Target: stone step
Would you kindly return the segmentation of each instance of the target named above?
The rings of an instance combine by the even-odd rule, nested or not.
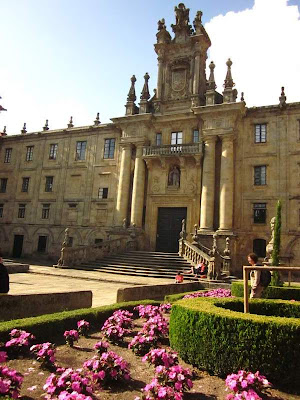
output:
[[[96,262],[98,261],[88,263],[88,265],[99,266],[107,266],[109,265],[114,266],[114,265],[122,267],[130,266],[135,267],[144,267],[163,270],[165,269],[170,270],[177,270],[186,269],[186,270],[190,269],[190,264],[186,263],[176,264],[172,264],[170,263],[165,265],[146,262],[140,261],[139,262],[135,261],[128,260],[128,259],[120,261],[116,260],[108,259],[107,260],[103,260]]]
[[[154,268],[151,266],[135,266],[131,264],[124,265],[124,264],[121,265],[112,263],[108,263],[101,265],[97,263],[90,263],[86,264],[84,263],[80,265],[84,267],[89,267],[94,269],[98,269],[107,268],[117,269],[120,271],[125,271],[129,270],[138,272],[139,271],[152,272],[150,271],[156,272],[162,274],[167,274],[165,273],[173,274],[173,275],[177,273],[177,271],[180,271],[184,273],[187,273],[190,269],[185,267],[185,266],[178,268],[172,268],[162,267]]]

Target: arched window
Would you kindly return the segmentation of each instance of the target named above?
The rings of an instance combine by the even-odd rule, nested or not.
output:
[[[263,258],[266,256],[266,240],[262,239],[254,239],[253,242],[253,252],[257,254],[258,257]]]

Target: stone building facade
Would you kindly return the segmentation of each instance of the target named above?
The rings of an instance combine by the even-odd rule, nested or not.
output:
[[[181,2],[175,9],[176,23],[172,26],[173,38],[166,28],[164,19],[159,21],[155,49],[158,59],[157,86],[151,98],[148,85],[149,75],[145,74],[142,92],[137,105],[135,86],[136,78],[132,77],[127,99],[125,116],[112,119],[112,123],[100,124],[99,115],[91,126],[74,127],[71,119],[66,129],[50,130],[47,122],[41,132],[27,133],[25,125],[20,135],[7,136],[4,132],[0,138],[0,246],[4,254],[16,256],[37,255],[57,260],[66,227],[70,228],[70,246],[88,245],[105,241],[119,227],[134,227],[140,234],[139,247],[147,250],[173,252],[177,251],[182,218],[186,220],[187,232],[193,233],[195,224],[200,242],[210,248],[213,234],[217,232],[217,242],[220,250],[225,249],[225,237],[230,237],[230,246],[233,259],[233,272],[238,272],[245,261],[247,253],[254,250],[262,257],[270,235],[269,221],[275,214],[277,199],[282,200],[282,255],[288,264],[300,266],[300,103],[287,103],[283,88],[277,105],[247,108],[242,95],[239,101],[231,73],[231,59],[227,61],[227,72],[222,93],[216,91],[213,61],[209,66],[209,72],[206,76],[207,51],[211,44],[201,20],[202,13],[198,11],[192,26],[189,22],[189,10]]]

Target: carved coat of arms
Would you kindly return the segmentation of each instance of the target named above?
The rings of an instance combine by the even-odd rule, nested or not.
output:
[[[180,91],[181,91],[185,88],[186,84],[186,77],[187,73],[186,69],[176,69],[172,71],[172,89],[177,92]]]

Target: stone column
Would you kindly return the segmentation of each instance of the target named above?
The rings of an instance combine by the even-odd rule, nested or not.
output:
[[[116,226],[123,226],[123,220],[127,218],[128,204],[129,200],[130,180],[131,158],[131,144],[121,144],[122,150],[121,155],[121,159],[120,170],[118,191],[117,195],[116,212]]]
[[[138,227],[142,227],[143,208],[144,202],[145,175],[145,168],[146,168],[144,160],[142,158],[142,153],[143,149],[142,145],[139,145],[136,150],[136,154],[134,174],[133,185],[132,199],[131,208],[131,225],[135,224]]]
[[[233,217],[233,198],[234,176],[234,172],[233,135],[222,137],[222,147],[221,164],[220,187],[220,200],[219,223],[219,230],[224,231],[232,231]]]
[[[195,59],[194,70],[193,90],[193,94],[199,94],[199,87],[200,69],[200,53],[196,53]]]
[[[161,100],[162,96],[162,91],[163,73],[163,66],[164,68],[163,61],[163,57],[159,56],[158,59],[158,73],[157,88],[157,92],[156,94],[157,100]]]
[[[212,136],[204,139],[205,146],[204,153],[203,173],[202,186],[201,204],[200,215],[200,230],[213,231],[214,213],[215,182],[215,150],[216,136]]]

